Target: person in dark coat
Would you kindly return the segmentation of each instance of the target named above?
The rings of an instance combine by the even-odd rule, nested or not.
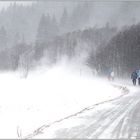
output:
[[[132,71],[131,78],[134,86],[135,85],[136,85],[137,73],[135,70],[133,73]]]
[[[135,71],[137,72],[138,84],[140,87],[140,70]]]

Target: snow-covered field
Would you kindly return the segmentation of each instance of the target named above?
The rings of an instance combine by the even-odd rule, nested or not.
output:
[[[84,67],[80,68],[76,66],[69,66],[71,65],[65,66],[60,64],[55,66],[50,69],[44,68],[39,68],[38,70],[30,72],[28,77],[26,79],[22,78],[20,72],[12,73],[1,73],[0,76],[0,134],[0,138],[17,138],[19,134],[23,137],[31,133],[36,129],[41,126],[60,119],[77,112],[86,107],[102,101],[114,98],[122,94],[119,89],[115,88],[106,80],[98,79],[94,77],[92,73],[88,68]]]

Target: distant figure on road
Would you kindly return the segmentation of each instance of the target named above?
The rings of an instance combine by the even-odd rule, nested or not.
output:
[[[108,78],[109,81],[114,81],[115,75],[114,71],[110,70],[109,69]]]
[[[138,85],[140,85],[140,70],[137,70],[137,75],[138,81]]]
[[[134,87],[136,85],[137,73],[135,70],[133,73],[132,71],[131,77]]]
[[[111,81],[114,81],[115,75],[114,71],[112,71],[110,75],[111,75]]]

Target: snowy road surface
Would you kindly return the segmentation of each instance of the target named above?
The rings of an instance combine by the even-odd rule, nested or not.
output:
[[[40,68],[40,70],[33,71],[26,79],[20,77],[20,72],[12,73],[4,73],[0,74],[0,85],[1,83],[0,92],[0,138],[18,138],[18,137],[22,138],[33,132],[41,126],[45,124],[46,125],[76,113],[81,110],[89,106],[108,100],[114,99],[123,94],[120,90],[112,86],[107,80],[95,78],[91,75],[88,75],[82,71],[82,76],[78,75],[79,72],[75,70],[75,68],[72,69],[67,66],[68,68],[58,65],[60,66],[54,66],[54,68],[48,69],[44,68]]]
[[[47,128],[42,129],[41,134],[36,135],[34,138],[140,138],[140,90],[138,87],[137,89],[134,93],[130,93],[116,100],[106,102],[97,106],[90,110],[85,111],[82,113],[76,116],[74,116],[68,119],[66,119]]]

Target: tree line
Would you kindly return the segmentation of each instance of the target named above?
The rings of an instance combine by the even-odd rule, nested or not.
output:
[[[69,59],[78,58],[84,59],[84,63],[91,67],[92,69],[96,69],[101,75],[105,75],[110,68],[114,69],[115,73],[119,76],[129,74],[133,70],[139,68],[139,59],[140,28],[140,24],[129,26],[124,27],[119,30],[115,27],[112,27],[108,22],[105,26],[99,27],[88,27],[82,30],[83,25],[88,19],[90,15],[90,10],[86,12],[87,6],[90,9],[89,5],[84,3],[75,7],[70,14],[65,7],[63,10],[62,14],[59,19],[55,15],[51,15],[45,12],[39,12],[32,22],[33,26],[31,29],[31,24],[26,24],[27,20],[21,24],[22,18],[20,22],[15,16],[13,16],[18,24],[16,31],[10,27],[7,23],[0,27],[0,70],[16,70],[21,67],[27,71],[32,68],[36,67],[44,58],[46,64],[53,64],[61,60],[64,55]],[[5,14],[10,12],[15,15],[15,11],[19,10],[20,12],[18,5],[13,5],[6,11],[2,11],[0,17]],[[19,8],[23,10],[22,13],[24,16],[25,9],[31,11],[29,10],[31,8],[36,13],[36,5],[32,5],[31,7],[26,9],[24,6]],[[34,34],[33,40],[29,38]],[[23,19],[27,19],[31,16],[27,17],[23,16],[25,18]],[[16,10],[12,13],[14,7]],[[83,12],[83,16],[81,17],[81,12]],[[12,34],[12,38],[11,40],[10,34]],[[28,37],[30,41],[26,41]],[[28,27],[29,31],[25,28]],[[36,24],[33,24],[34,20]],[[25,29],[25,32],[22,30]]]
[[[105,75],[109,69],[113,69],[118,77],[122,77],[122,76],[126,77],[126,76],[130,75],[131,72],[135,70],[140,69],[140,24],[136,24],[138,25],[134,25],[125,27],[120,31],[113,37],[112,38],[105,47],[99,50],[96,54],[97,55],[91,55],[88,61],[90,66],[92,66],[96,69],[100,71],[100,74]]]

